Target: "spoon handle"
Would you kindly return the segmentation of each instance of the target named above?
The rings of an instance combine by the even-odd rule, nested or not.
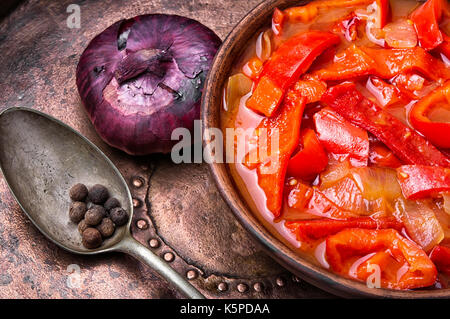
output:
[[[163,260],[139,242],[130,235],[123,239],[117,248],[120,251],[128,254],[151,267],[153,269],[169,282],[175,286],[190,299],[205,299],[205,297],[193,286],[177,272],[173,269]]]

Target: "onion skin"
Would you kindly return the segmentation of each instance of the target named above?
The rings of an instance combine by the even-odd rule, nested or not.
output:
[[[176,15],[150,14],[116,22],[94,38],[89,44],[80,58],[76,73],[76,81],[79,93],[87,113],[97,132],[106,143],[131,155],[145,155],[158,152],[168,153],[176,142],[171,140],[171,133],[176,128],[188,128],[192,133],[194,120],[200,117],[200,102],[204,80],[221,41],[215,33],[197,21]]]

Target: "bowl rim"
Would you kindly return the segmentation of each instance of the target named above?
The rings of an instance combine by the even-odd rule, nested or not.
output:
[[[260,243],[262,247],[273,259],[293,273],[309,283],[335,295],[343,297],[401,298],[406,299],[429,298],[450,298],[450,289],[422,290],[396,290],[381,288],[370,288],[360,282],[337,275],[303,258],[275,237],[259,222],[243,199],[229,173],[226,163],[218,163],[214,162],[209,165],[212,176],[221,195],[243,227]],[[202,124],[202,135],[209,128],[220,128],[220,111],[224,84],[229,72],[226,64],[230,64],[237,58],[233,55],[239,54],[243,46],[239,44],[247,41],[253,36],[255,31],[248,30],[257,30],[266,24],[271,14],[276,7],[282,9],[292,6],[307,3],[311,0],[266,0],[259,4],[243,17],[228,35],[217,52],[205,82],[202,98],[201,116]],[[204,147],[207,141],[203,141]]]

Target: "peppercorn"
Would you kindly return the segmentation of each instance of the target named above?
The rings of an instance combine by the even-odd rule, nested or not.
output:
[[[109,196],[109,192],[105,186],[98,184],[96,184],[90,188],[88,194],[89,199],[92,203],[97,204],[102,204],[107,200]]]
[[[87,210],[87,207],[85,203],[83,202],[75,201],[77,202],[73,202],[70,206],[69,213],[69,217],[72,222],[77,223],[81,221],[84,217]]]
[[[98,205],[94,205],[86,212],[85,216],[85,220],[88,225],[93,226],[98,225],[106,214],[105,210],[102,206]]]
[[[106,217],[107,218],[103,218],[101,223],[97,227],[103,238],[105,238],[109,237],[113,234],[115,230],[115,226],[112,220],[111,219]]]
[[[127,212],[123,208],[117,207],[110,211],[110,217],[116,226],[121,226],[127,223],[129,217],[128,216]]]
[[[81,236],[82,234],[83,233],[85,229],[89,228],[89,226],[86,222],[84,218],[83,220],[80,221],[78,225],[78,230],[80,234]]]
[[[117,198],[111,197],[105,202],[104,207],[107,211],[109,211],[114,208],[119,207],[121,207],[121,204]]]
[[[73,185],[69,192],[69,194],[70,198],[74,201],[85,201],[86,198],[88,194],[88,190],[86,186],[83,184],[80,183]]]
[[[93,228],[88,228],[83,231],[82,236],[82,244],[87,248],[91,249],[99,247],[102,243],[102,237],[100,233],[97,229]]]

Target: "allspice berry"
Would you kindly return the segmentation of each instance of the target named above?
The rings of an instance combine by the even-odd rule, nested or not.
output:
[[[101,223],[97,227],[103,238],[107,238],[111,236],[114,232],[115,230],[115,226],[113,222],[110,218],[103,218]]]
[[[112,209],[117,207],[121,207],[121,204],[117,198],[111,197],[103,205],[106,210],[109,211]]]
[[[102,237],[100,233],[97,229],[93,228],[88,228],[83,231],[82,236],[82,243],[86,248],[91,249],[99,247],[102,243]]]
[[[85,201],[88,195],[88,190],[86,186],[83,184],[79,183],[72,186],[72,187],[69,192],[69,194],[70,198],[74,201]]]
[[[121,226],[127,223],[129,217],[128,216],[127,212],[123,208],[117,207],[115,208],[113,208],[110,212],[110,217],[116,226]]]
[[[107,200],[109,196],[109,192],[105,186],[98,184],[96,184],[90,188],[88,194],[89,199],[92,203],[97,204],[103,204]]]
[[[69,212],[69,217],[71,221],[78,224],[78,231],[82,238],[82,242],[83,246],[89,249],[93,249],[101,246],[104,239],[110,237],[114,234],[116,226],[120,226],[124,225],[128,222],[129,218],[127,211],[122,208],[119,199],[112,197],[110,199],[108,189],[104,186],[100,184],[96,184],[88,189],[84,184],[78,183],[69,190],[69,194],[72,201]]]
[[[78,230],[81,236],[85,229],[86,229],[90,227],[86,222],[84,219],[80,221],[78,225]]]
[[[94,205],[86,212],[85,217],[85,223],[91,226],[95,226],[99,224],[105,216],[106,214],[105,210],[102,206],[98,205]]]
[[[72,222],[77,223],[81,221],[84,217],[87,210],[87,207],[85,203],[83,202],[73,202],[70,206],[69,213],[69,217]]]

